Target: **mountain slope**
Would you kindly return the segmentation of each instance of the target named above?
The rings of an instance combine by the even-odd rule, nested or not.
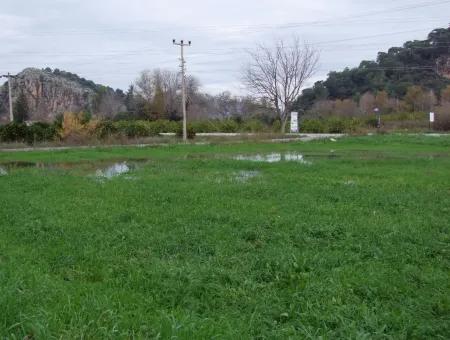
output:
[[[34,68],[27,68],[17,75],[17,78],[12,81],[13,102],[15,102],[22,91],[25,95],[29,110],[28,119],[32,120],[51,121],[59,114],[69,111],[73,112],[86,111],[99,116],[111,116],[122,110],[124,97],[122,91],[115,91],[111,88],[99,85],[71,73],[58,70],[53,71],[49,68],[42,70]],[[0,120],[4,121],[8,119],[7,109],[8,101],[7,84],[5,84],[0,91]]]
[[[409,86],[418,85],[433,91],[438,94],[446,85],[450,84],[450,28],[448,29],[436,29],[431,32],[426,40],[406,42],[402,47],[394,47],[385,52],[380,52],[376,61],[364,61],[356,68],[350,69],[348,68],[341,72],[331,72],[326,80],[317,82],[314,87],[304,90],[298,102],[299,109],[309,109],[317,100],[329,99],[333,100],[353,98],[357,99],[361,95],[367,92],[387,91],[391,97],[402,98],[406,93]]]

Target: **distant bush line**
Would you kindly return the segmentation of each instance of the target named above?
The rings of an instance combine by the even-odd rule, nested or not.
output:
[[[94,120],[82,113],[68,113],[51,123],[36,122],[28,125],[24,123],[10,123],[0,127],[0,142],[9,143],[23,143],[30,144],[59,141],[73,143],[81,143],[95,139],[100,141],[111,138],[126,138],[130,139],[137,138],[156,137],[163,133],[174,133],[178,136],[182,136],[182,122],[163,120],[150,121],[142,120]],[[193,121],[188,124],[188,136],[193,139],[196,133],[279,133],[280,127],[280,121],[275,121],[271,126],[256,119],[246,120],[225,119],[221,120],[216,120],[201,120]],[[365,117],[353,118],[332,117],[326,118],[306,118],[301,120],[300,132],[307,133],[363,133],[372,131],[377,128],[378,121],[375,115]],[[411,113],[397,113],[382,116],[382,131],[421,131],[428,130],[428,114],[417,112]],[[437,131],[450,131],[450,113],[439,113],[432,128]]]

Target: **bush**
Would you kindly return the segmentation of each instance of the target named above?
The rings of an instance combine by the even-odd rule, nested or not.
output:
[[[41,122],[37,122],[26,128],[26,132],[25,141],[29,144],[33,144],[39,142],[51,141],[55,140],[58,134],[57,129],[55,125]]]
[[[117,122],[122,121],[132,121],[137,119],[132,113],[126,112],[118,112],[113,118],[113,120]]]
[[[121,121],[114,123],[115,131],[120,134],[129,138],[145,137],[150,136],[152,131],[148,122],[144,121]]]
[[[101,121],[97,123],[94,129],[94,132],[95,136],[101,139],[105,139],[110,137],[114,135],[114,134],[118,132],[118,130],[112,121],[106,120],[105,121]]]
[[[342,133],[346,132],[346,125],[344,120],[336,118],[330,118],[327,123],[328,127],[328,132],[331,133]]]
[[[220,131],[220,132],[227,133],[235,133],[239,131],[239,125],[235,120],[229,119],[225,119],[227,120],[220,121],[220,124],[218,124]]]
[[[0,130],[0,140],[3,142],[24,142],[27,137],[27,128],[26,124],[22,123],[13,122],[8,124],[1,127]]]
[[[281,121],[279,120],[275,120],[272,125],[272,130],[277,133],[279,133],[281,130]]]
[[[63,126],[64,116],[63,114],[58,114],[57,116],[56,114],[55,120],[54,118],[53,125],[54,125],[56,129],[62,129]]]
[[[196,133],[206,133],[219,132],[218,123],[220,124],[220,121],[206,120],[198,120],[200,121],[195,121],[191,124],[194,129]]]
[[[156,136],[160,134],[161,133],[177,133],[178,129],[182,126],[180,122],[171,121],[167,120],[157,120],[155,121],[149,123],[149,124],[152,136]]]
[[[450,112],[447,113],[443,112],[438,112],[436,115],[436,119],[434,125],[434,129],[440,131],[450,131]]]
[[[70,140],[78,142],[83,142],[86,138],[91,136],[97,133],[98,126],[101,122],[93,120],[87,122],[87,117],[85,113],[76,113],[66,112],[63,117],[62,126],[60,130],[61,138],[65,140]]]
[[[373,128],[377,128],[378,126],[378,118],[374,116],[370,117],[365,120],[365,124],[369,127]]]
[[[249,132],[254,133],[262,132],[265,130],[265,126],[264,125],[261,121],[255,119],[251,119],[253,120],[245,121],[243,124],[241,130],[245,132]]]
[[[187,138],[190,139],[194,139],[196,135],[196,133],[192,125],[190,124],[188,124],[187,127]],[[184,125],[180,124],[176,132],[177,137],[183,138],[183,126]]]
[[[326,126],[324,122],[324,121],[317,119],[305,119],[307,120],[303,120],[300,127],[300,131],[306,133],[324,133],[326,130]]]

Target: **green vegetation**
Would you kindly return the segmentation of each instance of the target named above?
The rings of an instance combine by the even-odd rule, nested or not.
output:
[[[428,91],[432,90],[437,96],[450,82],[445,76],[450,74],[445,65],[450,57],[450,28],[447,29],[436,29],[431,32],[426,40],[406,42],[403,47],[391,47],[387,53],[380,52],[376,61],[362,61],[359,67],[350,69],[348,68],[341,72],[331,72],[326,80],[317,82],[314,87],[303,91],[303,95],[299,99],[298,104],[300,109],[310,109],[315,102],[323,100],[352,99],[358,99],[366,93],[377,93],[384,90],[391,98],[402,98],[406,96],[410,87],[424,88]]]
[[[1,126],[0,127],[0,142],[4,142],[8,143],[15,142],[24,142],[28,144],[33,144],[39,142],[44,142],[53,141],[58,138],[58,127],[54,124],[50,124],[39,122],[33,124],[28,126],[24,123],[17,123],[15,122]]]
[[[404,46],[391,48],[387,53],[380,52],[376,61],[362,61],[359,67],[345,70],[341,72],[331,72],[326,80],[317,82],[313,87],[304,90],[294,106],[296,110],[303,112],[305,118],[322,119],[331,117],[364,119],[377,108],[384,114],[401,114],[405,112],[437,112],[439,116],[435,125],[437,130],[446,131],[450,125],[450,71],[448,67],[450,58],[450,29],[436,29],[430,33],[427,40],[407,42]],[[399,123],[386,129],[391,130],[413,130],[422,129],[427,125],[410,123],[406,124],[403,120]]]
[[[94,120],[83,112],[78,114],[68,113],[62,118],[58,117],[53,124],[37,122],[30,125],[22,123],[12,123],[0,126],[0,142],[7,143],[24,143],[30,145],[52,142],[59,144],[63,143],[69,145],[97,144],[108,140],[112,142],[119,143],[150,137],[156,137],[164,133],[175,133],[178,137],[182,136],[182,122],[163,120],[150,121],[146,120]],[[377,131],[378,120],[375,114],[358,117],[341,117],[333,116],[317,118],[301,118],[300,127],[300,133],[338,133],[361,134]],[[271,134],[280,132],[280,122],[276,121],[270,125],[255,119],[244,120],[238,119],[195,120],[188,124],[188,135],[191,140],[199,133],[212,133],[217,132],[234,133]],[[382,132],[430,132],[428,113],[421,112],[382,114]],[[432,128],[436,131],[450,131],[450,116],[444,112],[436,111],[436,120]]]
[[[0,153],[0,162],[40,162],[39,168],[5,168],[8,174],[0,177],[0,337],[15,339],[81,338],[86,339],[126,338],[235,339],[264,338],[417,338],[447,338],[450,333],[449,235],[450,137],[388,135],[308,143],[276,144],[245,143],[224,145],[179,145],[151,148],[111,148],[46,152]],[[302,153],[311,164],[296,162],[264,163],[234,160],[233,155],[276,152]],[[96,179],[95,172],[110,162],[127,159],[148,159],[132,173],[107,180]]]
[[[21,91],[15,103],[14,104],[14,121],[18,123],[22,123],[26,121],[28,117],[29,111],[29,110],[26,97],[23,91]]]

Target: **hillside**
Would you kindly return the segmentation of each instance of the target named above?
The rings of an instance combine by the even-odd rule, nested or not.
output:
[[[387,92],[392,98],[403,98],[410,86],[417,85],[429,90],[433,90],[437,96],[441,90],[450,83],[450,28],[446,29],[436,29],[431,32],[426,40],[407,41],[402,47],[392,47],[386,52],[380,52],[376,61],[362,61],[358,67],[352,69],[348,68],[341,72],[331,72],[326,80],[317,82],[313,87],[305,90],[299,99],[297,105],[299,109],[308,109],[317,101],[327,99],[331,100],[352,98],[357,99],[365,93],[370,92],[375,93],[382,90]]]
[[[12,81],[13,95],[13,100],[15,103],[21,91],[24,93],[29,110],[28,120],[52,121],[57,115],[69,111],[79,112],[80,111],[86,111],[99,116],[111,116],[124,109],[123,104],[124,96],[120,90],[116,91],[111,88],[100,85],[71,73],[59,70],[28,68],[17,75],[17,78]],[[8,119],[7,109],[8,103],[7,83],[0,89],[0,121],[4,121]]]

